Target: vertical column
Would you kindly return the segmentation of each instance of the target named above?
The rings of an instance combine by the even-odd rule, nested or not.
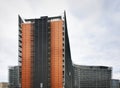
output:
[[[34,28],[35,29],[34,32],[34,58],[33,63],[34,61],[33,66],[33,88],[48,88],[48,82],[49,84],[48,77],[49,72],[48,65],[48,46],[49,48],[48,41],[48,17],[44,16],[46,17],[42,17],[39,19],[35,19]]]
[[[51,33],[51,88],[63,88],[63,40],[62,29],[62,25],[63,21],[61,20],[57,21],[53,21],[50,23],[51,29],[50,27]]]
[[[22,88],[31,88],[32,84],[31,80],[32,81],[31,77],[32,75],[32,55],[31,57],[32,53],[32,46],[31,48],[32,44],[32,37],[33,39],[32,34],[33,25],[30,23],[26,23],[28,24],[23,23],[22,26],[22,80],[21,78],[22,82]]]

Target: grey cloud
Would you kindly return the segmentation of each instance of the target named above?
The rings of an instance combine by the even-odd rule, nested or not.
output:
[[[101,12],[102,8],[103,0],[74,0],[74,2],[73,4],[73,0],[67,0],[68,2],[68,3],[71,13],[72,14],[76,17],[82,20],[86,19],[91,16],[94,15],[99,14]]]

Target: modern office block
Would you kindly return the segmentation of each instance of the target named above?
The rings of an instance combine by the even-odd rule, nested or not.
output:
[[[111,71],[112,71],[111,67],[101,66],[86,66],[78,65],[74,65],[75,73],[75,81],[78,83],[75,84],[75,88],[110,88],[111,86]]]
[[[19,17],[19,66],[21,67],[20,70],[20,79],[21,87],[24,88],[73,88],[73,77],[73,69],[70,51],[69,41],[67,31],[67,27],[66,16],[64,12],[64,16],[51,17],[45,16],[44,16],[40,18],[32,19],[28,19],[22,20],[20,16]]]
[[[78,70],[78,67],[74,65],[74,88],[80,88],[80,70]]]
[[[8,88],[8,83],[6,82],[0,82],[0,88]]]
[[[110,88],[120,88],[120,84],[119,86],[120,83],[120,80],[115,79],[111,79],[111,85],[112,87]]]
[[[20,88],[19,81],[19,66],[11,66],[13,67],[9,67],[9,88]]]

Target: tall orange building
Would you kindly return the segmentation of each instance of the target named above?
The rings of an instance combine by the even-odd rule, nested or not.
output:
[[[19,64],[21,68],[20,69],[20,80],[21,88],[73,88],[73,70],[71,58],[69,42],[67,31],[66,17],[64,12],[64,16],[50,17],[46,16],[36,19],[25,19],[24,21],[19,17]]]

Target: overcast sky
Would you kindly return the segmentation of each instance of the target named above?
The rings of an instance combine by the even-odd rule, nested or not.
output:
[[[71,54],[73,62],[73,63],[81,65],[94,65],[101,66],[99,65],[113,67],[113,78],[118,79],[120,79],[120,0],[0,0],[0,82],[7,81],[8,81],[8,66],[13,66],[18,64],[18,14],[22,15],[23,20],[25,18],[38,18],[41,16],[53,16],[62,15],[64,10],[66,10],[67,16],[67,20],[69,36],[70,43],[71,49]]]

